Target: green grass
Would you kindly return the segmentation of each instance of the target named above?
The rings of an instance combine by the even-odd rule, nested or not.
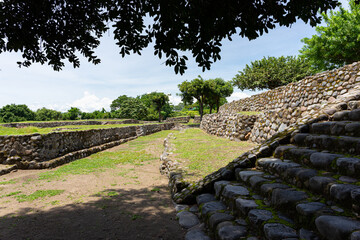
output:
[[[14,180],[10,180],[8,181],[4,181],[0,182],[0,185],[6,185],[10,184],[14,184],[17,182]]]
[[[15,196],[15,197],[18,201],[19,202],[23,202],[28,201],[30,202],[40,198],[50,197],[58,195],[64,192],[64,190],[38,190],[33,193],[29,195],[22,194],[20,195]]]
[[[237,142],[207,134],[199,129],[186,129],[186,132],[178,132],[173,135],[177,138],[170,141],[175,144],[175,149],[173,158],[180,160],[187,169],[186,174],[190,179],[203,177],[219,169],[243,153],[257,145],[247,142]]]
[[[236,113],[241,114],[249,116],[261,114],[262,112],[248,111],[240,111],[242,112],[238,112]]]
[[[119,164],[126,164],[141,165],[145,162],[159,159],[159,155],[153,155],[147,152],[147,148],[162,148],[161,144],[154,145],[153,141],[157,139],[164,139],[170,131],[162,131],[148,136],[140,137],[132,141],[126,143],[122,145],[123,147],[113,152],[105,151],[94,154],[86,158],[80,159],[52,170],[45,172],[39,174],[39,180],[45,180],[60,179],[68,175],[78,175],[104,171],[110,168],[115,168]],[[126,176],[127,170],[123,173],[119,173],[119,175]]]
[[[16,128],[12,128],[0,126],[0,135],[21,135],[38,133],[40,134],[44,134],[56,131],[58,132],[61,131],[61,132],[68,131],[78,131],[96,129],[117,128],[125,127],[130,126],[143,125],[141,124],[111,124],[107,125],[75,125],[61,126],[50,128],[42,128],[32,127]],[[60,129],[61,130],[56,130],[56,129]]]

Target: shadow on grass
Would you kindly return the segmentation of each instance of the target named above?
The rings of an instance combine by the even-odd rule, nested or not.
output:
[[[107,189],[92,196],[102,198],[92,201],[75,203],[63,206],[55,206],[48,210],[40,210],[29,208],[23,208],[17,212],[0,218],[0,239],[122,239],[126,240],[139,239],[169,239],[173,240],[180,239],[184,239],[184,232],[175,219],[174,209],[168,194],[168,190],[166,186],[154,186],[152,190],[146,188],[133,190],[111,189]]]

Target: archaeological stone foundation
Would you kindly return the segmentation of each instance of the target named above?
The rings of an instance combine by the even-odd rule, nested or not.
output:
[[[293,125],[301,120],[308,119],[321,110],[325,104],[333,102],[350,91],[360,87],[360,61],[335,70],[323,72],[296,82],[256,95],[226,104],[220,107],[219,113],[205,115],[201,123],[201,128],[211,134],[229,138],[232,140],[249,140],[259,143],[263,142],[275,134],[282,131],[288,127]],[[239,113],[245,111],[260,112],[255,116],[249,116]],[[355,102],[349,104],[358,104],[357,100]]]

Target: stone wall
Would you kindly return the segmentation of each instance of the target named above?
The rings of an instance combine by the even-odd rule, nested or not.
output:
[[[24,169],[32,162],[44,162],[73,152],[116,141],[135,138],[139,136],[147,135],[158,131],[171,129],[176,124],[172,123],[164,123],[162,124],[156,124],[137,126],[133,126],[118,128],[96,129],[80,131],[66,132],[57,132],[45,134],[17,135],[19,136],[0,136],[0,163],[11,164],[16,164]]]
[[[188,123],[190,119],[190,116],[186,116],[184,117],[174,117],[168,118],[163,122],[169,122],[184,123]]]
[[[293,83],[262,93],[221,106],[216,121],[212,122],[208,120],[206,124],[202,123],[203,129],[209,132],[209,129],[216,128],[216,126],[225,124],[231,122],[241,122],[242,118],[237,113],[243,111],[255,111],[262,112],[258,117],[253,126],[250,137],[251,141],[261,143],[275,134],[294,124],[302,119],[310,119],[313,115],[321,110],[326,103],[337,102],[338,98],[345,95],[351,90],[356,89],[360,84],[360,62],[356,62],[338,69],[324,72],[306,78],[300,81]],[[231,137],[235,135],[230,131],[226,131],[225,137]],[[232,129],[231,123],[227,128]],[[244,132],[242,129],[236,131]]]
[[[253,128],[255,121],[257,120],[257,116],[255,115],[250,116],[237,113],[231,114],[220,112],[221,113],[210,114],[204,115],[203,119],[200,126],[204,130],[208,133],[222,137],[230,138],[228,139],[233,140],[248,140],[250,136],[250,133]]]
[[[19,128],[32,126],[34,127],[45,128],[49,128],[61,126],[76,125],[99,125],[120,124],[138,124],[139,122],[138,120],[132,119],[126,119],[128,120],[110,121],[99,121],[95,120],[83,121],[61,121],[41,122],[29,122],[11,123],[3,124],[0,126],[7,127],[14,127]]]
[[[200,123],[200,116],[194,116],[193,124],[194,123]]]

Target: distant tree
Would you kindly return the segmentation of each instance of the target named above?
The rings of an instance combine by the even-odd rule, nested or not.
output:
[[[209,90],[206,99],[206,101],[209,105],[210,109],[210,113],[211,113],[214,106],[216,106],[217,113],[219,110],[221,99],[225,99],[226,101],[226,97],[229,97],[233,92],[233,87],[231,83],[225,81],[221,78],[214,78],[216,79],[212,79],[206,80],[207,87]]]
[[[122,103],[126,100],[131,99],[133,98],[131,97],[126,96],[128,95],[122,95],[120,96],[116,99],[112,101],[111,106],[110,104],[111,111],[115,111],[121,108]]]
[[[44,108],[38,109],[35,113],[35,120],[40,121],[60,120],[61,120],[62,116],[61,112],[43,107]]]
[[[120,109],[116,111],[118,114],[117,116],[121,118],[125,118],[136,119],[141,120],[146,118],[148,113],[148,109],[147,108],[139,99],[134,98],[130,98],[124,101],[123,101]]]
[[[317,35],[313,35],[312,38],[305,38],[301,41],[305,43],[304,47],[299,51],[309,62],[314,69],[321,71],[340,67],[347,64],[360,60],[360,5],[355,3],[354,1],[349,1],[350,10],[345,10],[342,6],[338,12],[331,11],[330,14],[322,14],[326,26],[317,26],[316,29]]]
[[[199,105],[199,108],[200,120],[201,122],[204,111],[204,105],[206,102],[206,96],[208,96],[209,90],[210,92],[208,84],[206,84],[203,78],[199,75],[198,78],[196,78],[190,81],[191,82],[185,81],[178,85],[179,91],[180,89],[181,94],[187,98],[192,97],[196,99]]]
[[[167,96],[167,100],[166,100],[164,105],[161,108],[160,112],[160,116],[164,116],[162,117],[165,118],[171,115],[173,110],[171,106],[170,105],[168,97],[166,94],[157,92],[150,92],[152,93],[148,93],[135,97],[138,99],[146,106],[148,110],[148,114],[146,118],[148,120],[159,120],[159,110],[158,105],[153,101],[158,101],[159,96],[163,96],[163,95]]]
[[[71,107],[67,112],[68,119],[71,120],[75,120],[79,119],[79,118],[81,115],[81,111],[80,109],[75,107]]]
[[[86,0],[67,1],[63,0],[29,0],[25,1],[3,0],[0,3],[0,53],[15,51],[20,51],[24,61],[18,63],[22,66],[28,66],[35,62],[52,66],[56,71],[65,66],[64,60],[69,61],[75,68],[80,66],[79,54],[83,55],[88,61],[97,64],[101,61],[94,53],[94,49],[99,46],[101,37],[109,30],[107,23],[111,23],[114,37],[120,53],[123,57],[132,53],[139,54],[153,42],[154,54],[160,58],[165,57],[165,64],[173,67],[176,73],[185,73],[187,57],[181,54],[185,51],[190,52],[198,64],[203,70],[210,69],[211,64],[221,58],[220,54],[223,39],[231,40],[234,35],[254,39],[277,26],[289,26],[300,19],[313,26],[322,21],[317,12],[336,8],[338,0],[294,0],[290,1],[278,0],[217,1],[219,0],[193,1],[182,0],[174,1],[140,1]],[[144,21],[149,18],[153,21]]]
[[[152,104],[157,112],[158,112],[158,121],[161,122],[161,112],[165,106],[165,105],[169,105],[169,97],[165,93],[159,92],[153,92],[149,94],[151,97]]]
[[[185,105],[183,104],[185,103],[181,102],[177,105],[174,105],[173,107],[173,111],[179,111],[183,110]]]
[[[235,86],[242,90],[248,89],[251,90],[273,89],[280,86],[285,85],[291,82],[295,82],[300,80],[309,75],[312,75],[315,71],[311,67],[308,61],[303,58],[299,57],[288,56],[286,57],[282,56],[277,58],[275,57],[271,57],[265,58],[251,62],[250,66],[248,65],[234,77],[232,81]]]
[[[30,121],[35,120],[35,113],[31,110],[29,109],[27,105],[23,104],[18,105],[14,104],[10,104],[0,108],[0,117],[3,122],[13,122]]]

